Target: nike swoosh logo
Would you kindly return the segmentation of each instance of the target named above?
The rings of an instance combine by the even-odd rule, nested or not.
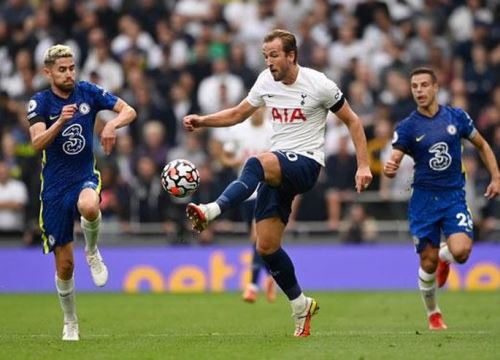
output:
[[[423,139],[426,135],[425,134],[416,138],[416,142],[420,142],[422,139],[423,141]]]
[[[59,118],[60,114],[53,116],[49,116],[49,120],[52,121],[58,118]]]

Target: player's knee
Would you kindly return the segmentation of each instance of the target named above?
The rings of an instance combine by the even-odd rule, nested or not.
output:
[[[260,154],[256,157],[261,164],[264,171],[265,177],[265,181],[269,184],[273,185],[277,185],[281,183],[281,168],[277,156],[272,153],[268,152]]]
[[[465,263],[468,259],[470,255],[471,251],[471,247],[470,245],[466,245],[459,249],[459,250],[455,256],[455,254],[453,255],[457,263],[461,264]]]
[[[258,241],[256,247],[257,253],[262,256],[269,255],[277,251],[279,247],[278,245],[278,247],[272,242],[266,242]]]
[[[421,261],[420,265],[422,269],[426,272],[430,274],[434,273],[437,269],[438,262],[437,261],[433,261],[429,259]]]
[[[420,265],[423,270],[430,274],[435,272],[437,268],[438,262],[438,258],[439,257],[430,255],[428,256],[422,256],[420,261]]]
[[[80,213],[84,218],[90,221],[95,220],[99,215],[99,207],[94,200],[95,199],[84,198],[80,198],[77,205]]]

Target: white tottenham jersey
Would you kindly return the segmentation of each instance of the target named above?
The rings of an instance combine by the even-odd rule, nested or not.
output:
[[[327,78],[324,74],[312,69],[300,66],[296,81],[290,85],[286,85],[279,81],[274,80],[269,69],[263,70],[247,96],[247,100],[252,106],[257,107],[265,106],[269,108],[274,132],[272,139],[271,150],[293,151],[299,154],[312,158],[323,166],[325,165],[325,156],[324,151],[326,120],[328,110],[342,98],[342,92],[334,82]]]

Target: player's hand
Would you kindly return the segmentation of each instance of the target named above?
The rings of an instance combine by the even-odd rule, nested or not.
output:
[[[112,122],[108,122],[104,127],[101,133],[101,144],[103,148],[106,155],[110,154],[113,148],[116,141],[116,129],[114,125]]]
[[[63,106],[58,120],[59,121],[63,124],[64,124],[71,119],[74,115],[78,108],[76,104],[74,103]]]
[[[371,173],[370,168],[367,166],[361,166],[363,167],[359,167],[357,171],[355,176],[356,188],[357,192],[360,193],[365,190],[367,189],[371,182],[373,177]]]
[[[500,192],[500,178],[493,178],[489,185],[488,186],[484,195],[486,198],[491,199],[495,198]]]
[[[387,177],[392,178],[395,176],[399,168],[400,164],[392,160],[388,160],[385,164],[383,170],[383,172]]]
[[[195,114],[191,114],[186,116],[183,118],[183,124],[186,130],[189,131],[193,131],[198,128],[201,127],[201,117]]]

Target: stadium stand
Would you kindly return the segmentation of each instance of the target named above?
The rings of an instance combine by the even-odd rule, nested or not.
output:
[[[288,236],[293,239],[304,233],[329,241],[363,242],[368,241],[407,241],[406,204],[410,191],[412,163],[405,164],[397,179],[389,182],[381,176],[381,163],[390,149],[392,127],[414,109],[407,79],[410,68],[421,65],[431,66],[437,72],[440,86],[439,102],[465,108],[500,160],[500,4],[496,1],[440,1],[406,0],[401,1],[293,0],[224,1],[208,0],[123,0],[55,1],[1,0],[0,5],[0,157],[8,167],[11,177],[24,183],[28,196],[25,212],[24,244],[36,243],[37,234],[40,155],[31,147],[26,116],[26,101],[37,91],[47,86],[40,61],[44,50],[55,43],[70,45],[77,56],[80,78],[97,83],[119,95],[137,110],[138,117],[129,130],[121,131],[116,149],[109,158],[99,151],[98,163],[103,176],[102,210],[104,222],[104,241],[118,243],[142,236],[172,242],[192,242],[194,238],[186,228],[183,213],[184,202],[170,198],[161,190],[159,174],[163,163],[177,157],[187,157],[200,167],[202,184],[193,201],[211,201],[237,174],[221,165],[218,155],[224,136],[221,132],[203,131],[188,135],[182,128],[182,116],[194,112],[210,112],[239,102],[264,66],[260,48],[263,37],[270,29],[281,27],[296,33],[299,40],[299,64],[323,71],[340,85],[352,107],[361,116],[368,138],[374,182],[367,194],[355,195],[354,187],[353,146],[345,137],[346,131],[331,114],[328,122],[326,147],[329,165],[315,189],[298,201]],[[481,240],[500,240],[499,200],[485,201],[482,195],[489,179],[477,153],[466,146],[464,163],[468,178],[468,201],[476,221],[477,234]],[[198,241],[207,242],[243,237],[246,229],[235,210],[214,224],[213,231]],[[106,121],[110,114],[100,113],[100,121]]]

